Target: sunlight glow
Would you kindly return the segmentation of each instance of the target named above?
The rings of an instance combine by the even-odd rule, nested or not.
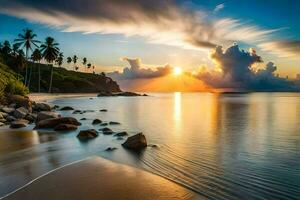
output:
[[[182,69],[179,67],[175,67],[173,71],[173,74],[177,76],[182,74]]]

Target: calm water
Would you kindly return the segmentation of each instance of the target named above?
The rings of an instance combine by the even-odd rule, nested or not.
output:
[[[124,150],[120,145],[123,141],[118,140],[112,136],[101,135],[93,141],[86,143],[79,142],[76,137],[76,132],[63,134],[30,132],[16,133],[4,131],[0,136],[0,196],[4,195],[36,177],[50,170],[76,160],[92,155],[99,155],[115,161],[141,168],[168,178],[195,191],[207,199],[300,199],[300,94],[294,93],[261,93],[237,94],[184,93],[172,93],[168,94],[154,94],[150,97],[109,97],[88,99],[88,97],[56,100],[51,103],[62,105],[69,105],[82,110],[95,110],[95,112],[88,112],[82,115],[72,115],[70,111],[63,111],[62,115],[71,115],[79,119],[85,117],[89,119],[79,129],[101,127],[91,125],[92,118],[99,118],[105,121],[117,121],[123,124],[119,126],[110,126],[114,131],[125,130],[132,134],[142,131],[146,136],[149,144],[157,144],[158,148],[148,147],[144,152],[137,154]],[[103,151],[109,146],[119,148],[113,152]],[[100,109],[108,109],[107,113],[99,112]]]

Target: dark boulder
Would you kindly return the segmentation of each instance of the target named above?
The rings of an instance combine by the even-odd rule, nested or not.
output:
[[[38,113],[37,116],[37,121],[45,120],[46,119],[59,118],[60,116],[58,113],[50,111],[42,111]]]
[[[92,123],[93,124],[101,124],[103,122],[99,119],[94,119]]]
[[[14,129],[26,127],[28,123],[28,121],[26,120],[18,120],[11,122],[10,127],[10,128]]]
[[[110,124],[108,125],[120,125],[122,123],[112,121],[108,123]]]
[[[88,120],[86,118],[82,118],[79,120]]]
[[[72,124],[57,124],[59,125],[55,126],[54,130],[57,131],[70,131],[78,129],[77,128],[77,126]]]
[[[34,110],[39,112],[42,111],[51,111],[51,106],[49,104],[43,103],[36,103],[34,107]]]
[[[107,112],[107,109],[101,109],[100,112]]]
[[[119,132],[114,135],[114,136],[119,137],[127,136],[129,134],[125,131],[121,131],[123,132]]]
[[[64,107],[59,110],[64,111],[74,110],[75,109],[69,106],[66,106]]]
[[[82,124],[78,122],[77,119],[70,117],[62,117],[60,118],[55,118],[42,120],[37,123],[35,128],[38,129],[49,128],[53,128],[60,124],[70,124],[78,126]]]
[[[27,109],[30,112],[32,112],[32,103],[29,98],[29,97],[18,95],[10,95],[7,99],[8,102],[6,103],[11,104],[15,104],[15,108],[23,107]]]
[[[79,110],[75,110],[75,112],[74,110],[72,114],[79,114],[83,112]]]
[[[116,147],[108,147],[108,148],[104,150],[106,151],[113,151],[117,149]]]
[[[85,140],[92,139],[98,137],[98,132],[94,129],[90,129],[86,130],[81,130],[77,136],[77,138],[81,140]]]
[[[125,148],[137,151],[141,150],[147,147],[147,143],[146,138],[143,134],[144,133],[139,133],[135,135],[127,138],[127,140],[121,145]]]
[[[17,108],[14,112],[14,114],[13,114],[15,118],[19,119],[23,119],[29,112],[25,107],[21,107]]]

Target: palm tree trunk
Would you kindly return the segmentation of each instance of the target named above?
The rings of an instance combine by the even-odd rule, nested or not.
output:
[[[38,73],[38,93],[40,93],[40,83],[41,79],[40,70],[40,62],[39,60]]]
[[[24,83],[26,87],[27,85],[27,79],[28,69],[27,71],[28,60],[27,55],[28,57],[28,49],[26,49],[26,56],[25,54],[26,58],[25,73],[25,82]]]
[[[28,83],[28,88],[30,92],[30,85],[32,73],[32,67],[34,66],[31,66],[29,70],[29,74]],[[35,64],[35,63],[34,62],[34,64]]]
[[[49,91],[47,92],[51,93],[52,87],[53,73],[53,64],[51,67],[51,73],[50,80]]]

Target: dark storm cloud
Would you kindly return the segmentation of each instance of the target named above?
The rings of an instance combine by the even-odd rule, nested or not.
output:
[[[263,91],[290,91],[300,89],[295,86],[293,82],[289,80],[284,78],[278,77],[275,73],[277,69],[273,62],[268,62],[265,67],[265,68],[255,71],[252,67],[253,64],[262,62],[262,58],[256,54],[255,50],[250,50],[250,52],[242,50],[237,45],[233,45],[224,51],[222,47],[217,46],[211,55],[211,58],[215,61],[217,66],[221,70],[211,71],[203,70],[196,74],[195,77],[205,82],[206,84],[215,88],[227,88],[240,90]]]
[[[154,1],[150,0],[53,0],[0,0],[0,12],[35,22],[46,24],[60,29],[64,31],[74,32],[95,33],[107,33],[122,34],[126,36],[138,35],[146,38],[148,42],[175,46],[192,49],[204,49],[213,48],[218,44],[226,44],[232,41],[242,41],[246,42],[260,40],[260,41],[275,30],[263,30],[256,26],[243,23],[236,19],[226,18],[218,20],[207,19],[207,14],[200,10],[195,11],[185,7],[177,1],[167,0]]]
[[[168,65],[161,67],[156,67],[155,69],[147,68],[143,66],[140,59],[139,58],[133,59],[127,58],[123,58],[123,60],[128,62],[130,66],[129,68],[127,67],[123,69],[123,72],[117,72],[107,73],[107,76],[117,80],[137,79],[148,79],[160,77],[168,75],[172,70],[172,68]]]

